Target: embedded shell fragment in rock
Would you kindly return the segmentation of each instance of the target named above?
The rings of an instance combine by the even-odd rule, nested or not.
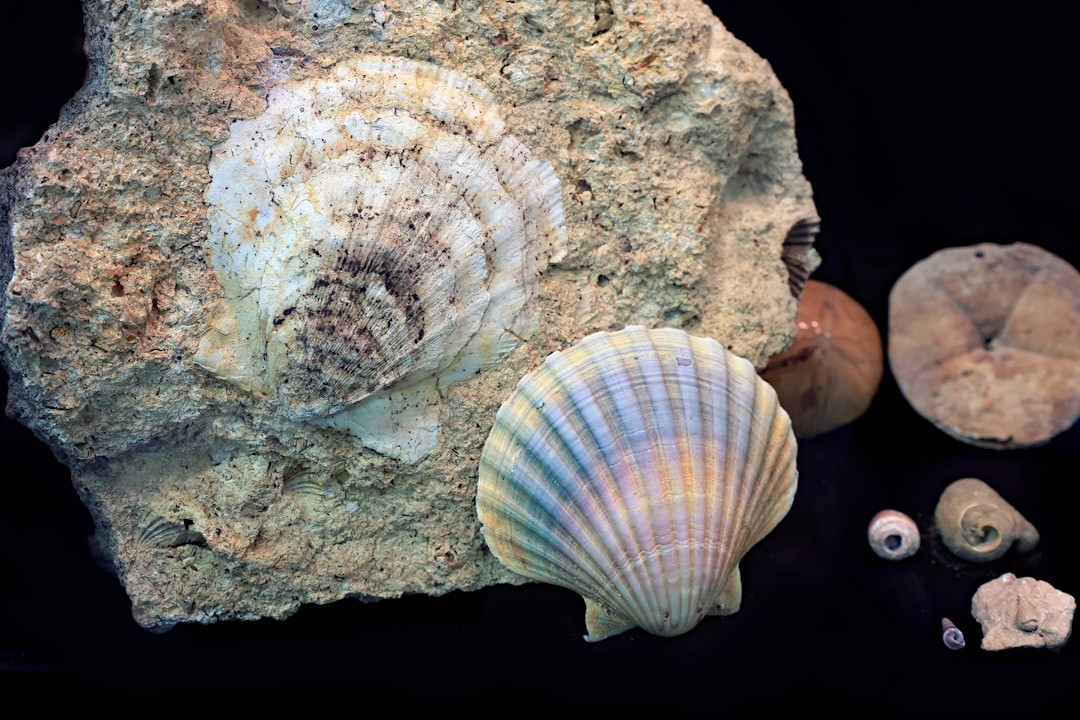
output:
[[[412,461],[432,450],[437,432],[435,388],[472,376],[536,331],[539,317],[528,306],[537,274],[565,253],[566,236],[560,185],[550,164],[536,158],[510,134],[490,92],[480,82],[436,65],[396,57],[362,56],[340,63],[318,78],[283,84],[271,91],[267,110],[252,120],[234,123],[228,139],[214,150],[207,193],[213,263],[225,292],[225,302],[200,346],[197,361],[213,374],[256,392],[276,396],[288,416],[348,429],[382,453]]]
[[[1080,273],[1065,261],[1038,247],[1023,243],[1007,245],[985,244],[941,250],[911,267],[895,284],[889,298],[889,361],[901,391],[916,410],[944,432],[967,443],[990,448],[1005,449],[1040,445],[1071,426],[1080,416]]]
[[[788,513],[796,488],[796,440],[773,389],[758,377],[751,363],[725,350],[719,343],[672,329],[649,330],[636,326],[617,332],[600,332],[548,357],[540,368],[524,377],[499,411],[481,456],[476,505],[485,540],[497,558],[518,574],[573,589],[586,599],[587,640],[596,641],[637,626],[657,635],[677,635],[692,629],[705,615],[735,613],[741,603],[740,559]]]

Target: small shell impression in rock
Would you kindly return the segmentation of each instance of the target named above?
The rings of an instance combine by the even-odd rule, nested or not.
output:
[[[585,598],[588,641],[597,641],[637,626],[657,635],[674,636],[692,629],[707,614],[733,614],[742,602],[739,563],[748,550],[772,530],[790,510],[797,484],[796,441],[786,412],[779,406],[774,390],[757,375],[751,363],[725,350],[718,342],[673,329],[650,330],[635,326],[616,332],[599,332],[548,358],[538,369],[524,377],[500,409],[480,457],[477,508],[484,538],[495,556],[511,570],[533,579],[570,588]]]
[[[207,193],[211,261],[225,290],[225,301],[200,346],[197,362],[215,375],[279,401],[287,417],[339,427],[354,433],[375,450],[412,462],[433,449],[438,429],[434,386],[464,379],[501,357],[538,328],[538,317],[528,306],[538,274],[565,253],[566,236],[560,184],[550,164],[536,158],[508,132],[492,95],[481,83],[450,70],[404,58],[362,56],[337,65],[318,78],[283,83],[270,93],[266,111],[254,119],[233,123],[229,138],[214,150]]]

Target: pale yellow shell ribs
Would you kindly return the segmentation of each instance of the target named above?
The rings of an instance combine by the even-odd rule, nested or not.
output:
[[[666,637],[691,630],[705,615],[734,613],[742,602],[739,563],[748,550],[774,528],[790,509],[797,485],[796,444],[789,420],[771,387],[758,377],[751,363],[726,351],[720,343],[673,329],[651,330],[634,326],[618,332],[599,332],[548,358],[538,369],[523,378],[499,412],[480,459],[476,504],[484,538],[495,556],[511,570],[533,579],[570,588],[586,598],[587,640],[597,641],[636,626]]]

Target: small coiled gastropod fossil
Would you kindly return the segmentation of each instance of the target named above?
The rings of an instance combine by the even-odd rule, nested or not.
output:
[[[959,650],[965,647],[966,643],[963,633],[949,618],[942,618],[941,622],[942,632],[942,640],[945,646],[951,650]]]
[[[739,565],[746,553],[781,521],[792,505],[797,483],[796,440],[774,390],[756,375],[753,365],[711,339],[692,336],[680,330],[632,326],[617,332],[598,332],[551,356],[523,379],[498,412],[480,458],[476,506],[485,541],[497,559],[519,575],[573,589],[585,599],[587,641],[601,640],[636,626],[658,635],[673,636],[689,631],[707,615],[727,615],[739,610],[742,593]]]
[[[890,509],[879,511],[872,519],[868,528],[868,540],[871,548],[879,557],[889,560],[901,560],[914,555],[920,547],[920,535],[918,527],[912,518],[901,512]]]
[[[1001,558],[1014,544],[1019,552],[1029,551],[1038,543],[1039,535],[1035,527],[993,489],[980,480],[971,477],[952,482],[942,494],[935,510],[935,525],[946,547],[954,554],[962,559],[975,562],[987,562]]]

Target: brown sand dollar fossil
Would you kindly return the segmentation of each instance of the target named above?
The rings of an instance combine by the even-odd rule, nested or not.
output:
[[[855,420],[866,411],[879,385],[883,371],[883,355],[880,335],[875,324],[864,308],[843,291],[829,284],[808,279],[802,294],[797,322],[797,337],[787,350],[773,357],[761,374],[777,391],[781,404],[790,415],[796,435],[799,439],[813,437]]]
[[[1080,274],[1066,262],[1043,249],[1024,243],[1007,245],[985,244],[940,250],[912,267],[894,284],[889,303],[889,362],[902,392],[915,409],[944,432],[967,443],[990,448],[1010,448],[1040,445],[1071,426],[1080,414]]]

